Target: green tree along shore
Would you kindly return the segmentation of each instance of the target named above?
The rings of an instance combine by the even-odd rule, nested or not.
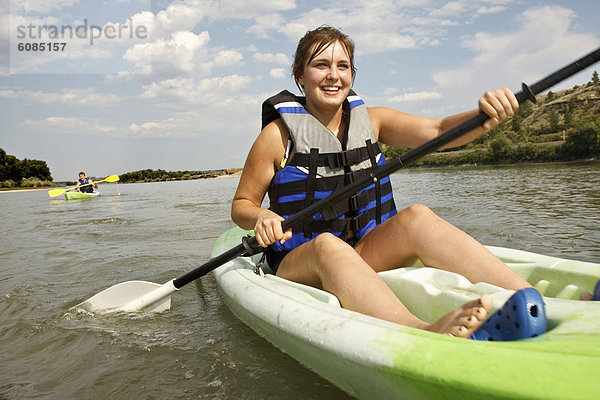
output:
[[[160,169],[156,170],[148,169],[131,172],[128,172],[120,176],[120,182],[126,183],[141,182],[157,182],[162,181],[185,180],[202,179],[215,178],[221,176],[226,176],[235,174],[241,171],[241,168],[235,168],[233,169],[228,169],[204,171],[167,171]]]
[[[45,187],[54,185],[50,171],[45,161],[26,159],[20,160],[16,157],[8,154],[0,147],[0,188],[33,187]]]
[[[526,162],[568,161],[600,157],[600,81],[595,70],[591,79],[587,84],[554,93],[549,91],[546,95],[537,96],[538,103],[524,102],[515,116],[506,120],[497,127],[487,132],[474,142],[460,148],[440,151],[424,157],[411,164],[412,167],[425,167],[490,164],[502,164]],[[387,158],[397,158],[409,150],[401,148],[382,145],[382,150]]]

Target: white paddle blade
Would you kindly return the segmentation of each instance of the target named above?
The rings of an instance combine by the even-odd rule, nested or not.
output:
[[[170,294],[178,290],[173,285],[173,280],[161,285],[156,283],[143,281],[128,281],[113,286],[106,289],[74,307],[75,309],[79,308],[94,313],[131,312],[161,312],[170,309],[171,305],[171,301]]]

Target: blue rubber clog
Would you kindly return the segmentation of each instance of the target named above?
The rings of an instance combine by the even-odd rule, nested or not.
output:
[[[527,288],[515,292],[506,302],[501,309],[492,314],[470,338],[474,340],[491,341],[508,341],[519,340],[534,337],[547,332],[545,308],[542,296],[535,288]],[[600,292],[600,285],[596,287]]]
[[[600,280],[596,283],[593,295],[593,300],[596,301],[600,300]]]

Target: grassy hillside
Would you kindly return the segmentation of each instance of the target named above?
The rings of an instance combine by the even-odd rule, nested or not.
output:
[[[526,102],[522,104],[517,114],[472,143],[460,148],[438,152],[427,156],[415,162],[412,166],[431,166],[477,164],[491,164],[523,162],[573,160],[600,157],[600,82],[595,71],[590,82],[573,88],[537,96],[537,103]],[[397,157],[409,150],[389,146],[381,146],[386,157]]]

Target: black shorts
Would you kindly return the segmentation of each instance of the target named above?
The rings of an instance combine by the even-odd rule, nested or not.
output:
[[[290,251],[285,251],[277,252],[273,250],[271,246],[268,246],[264,251],[268,265],[275,275],[280,264],[284,258]]]

